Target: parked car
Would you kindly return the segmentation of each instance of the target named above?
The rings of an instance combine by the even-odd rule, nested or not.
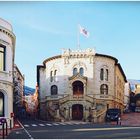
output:
[[[118,121],[120,119],[121,115],[121,110],[117,108],[111,108],[107,110],[106,113],[106,118],[105,116],[106,121]]]

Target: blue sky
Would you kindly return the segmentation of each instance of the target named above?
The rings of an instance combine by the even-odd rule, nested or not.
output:
[[[14,32],[16,36],[16,47],[15,62],[23,74],[25,74],[25,84],[31,87],[35,87],[36,83],[36,66],[41,64],[47,58],[52,56],[61,54],[61,48],[70,48],[74,50],[77,49],[77,38],[78,24],[86,28],[90,33],[89,39],[84,37],[85,36],[80,35],[80,43],[81,49],[91,48],[95,48],[97,53],[105,54],[110,55],[116,57],[119,61],[128,79],[140,79],[140,66],[139,62],[140,52],[140,2],[120,2],[122,1],[115,2],[103,1],[105,2],[92,1],[88,2],[84,1],[80,2],[73,1],[69,2],[64,1],[62,2],[41,1],[35,2],[4,2],[0,1],[0,17],[8,21],[12,24]]]

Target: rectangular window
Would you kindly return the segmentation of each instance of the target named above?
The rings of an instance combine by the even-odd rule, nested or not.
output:
[[[0,71],[5,71],[5,46],[0,45]]]
[[[3,100],[4,99],[0,98],[0,117],[4,116],[3,115]]]

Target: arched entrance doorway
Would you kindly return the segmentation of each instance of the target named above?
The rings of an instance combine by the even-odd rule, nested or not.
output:
[[[0,93],[0,117],[3,117],[4,115],[4,95],[1,91]]]
[[[80,81],[75,81],[75,83],[74,81],[72,85],[73,87],[73,95],[78,95],[76,96],[83,95],[84,94],[84,90],[83,83]]]
[[[72,106],[72,119],[75,120],[82,120],[83,118],[83,105],[77,104],[76,104]]]

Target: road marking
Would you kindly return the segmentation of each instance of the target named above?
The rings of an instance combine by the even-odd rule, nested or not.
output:
[[[43,124],[38,124],[41,126],[46,126]]]
[[[34,138],[30,135],[30,134],[20,122],[21,121],[17,120],[18,122],[27,134],[31,140],[32,139]]]
[[[16,128],[17,127],[21,126],[19,124],[15,124]]]
[[[29,127],[29,125],[25,124],[24,127]]]
[[[18,132],[17,130],[16,134],[20,134],[19,130]]]
[[[48,126],[52,126],[52,124],[45,124]]]
[[[90,124],[87,122],[80,122],[80,124]]]
[[[30,124],[34,127],[38,126],[35,124],[34,124]]]
[[[77,125],[81,123],[77,122],[73,122],[73,124],[76,124]]]
[[[58,126],[60,124],[54,123],[53,124],[53,125],[57,125]]]
[[[61,125],[67,125],[64,123],[58,123]]]
[[[121,127],[117,128],[94,128],[80,129],[75,129],[71,131],[77,131],[75,132],[80,131],[97,131],[104,130],[102,131],[110,130],[108,131],[113,130],[119,130],[132,129],[140,129],[140,127]]]

